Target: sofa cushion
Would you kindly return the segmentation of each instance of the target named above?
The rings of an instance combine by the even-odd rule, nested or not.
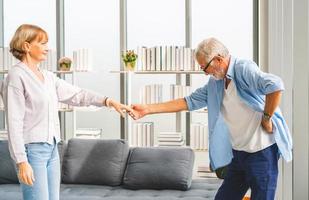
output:
[[[131,149],[124,178],[124,187],[131,189],[167,189],[188,190],[190,187],[192,179],[192,173],[194,161],[194,152],[189,148],[172,148],[154,147],[152,148],[135,148]]]
[[[116,186],[121,184],[129,152],[129,148],[127,143],[123,140],[82,139],[75,139],[68,140],[68,142],[64,156],[62,168],[62,183],[81,184],[106,185],[112,186]]]
[[[8,147],[8,141],[6,140],[0,140],[0,184],[8,184],[19,183],[18,180],[14,162],[11,158],[10,155]]]
[[[66,151],[67,142],[64,140],[62,140],[58,143],[57,147],[58,146],[59,157],[60,159],[60,166],[62,166],[63,160],[64,155]]]

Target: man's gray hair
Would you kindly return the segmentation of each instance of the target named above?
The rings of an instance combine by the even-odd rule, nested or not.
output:
[[[226,57],[229,55],[229,52],[225,45],[215,38],[209,38],[204,40],[197,46],[197,47],[195,51],[195,58],[202,56],[207,60],[205,61],[209,61],[215,56],[220,56],[225,58]]]

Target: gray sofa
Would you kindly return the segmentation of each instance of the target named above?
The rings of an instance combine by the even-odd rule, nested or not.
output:
[[[61,156],[62,178],[60,199],[63,200],[172,200],[186,200],[213,199],[216,192],[221,183],[219,179],[198,179],[192,180],[192,172],[194,160],[194,154],[190,148],[129,148],[128,144],[122,140],[98,140],[72,139],[65,143],[59,143],[58,148]],[[21,200],[22,197],[13,162],[9,155],[7,141],[0,141],[0,200]]]

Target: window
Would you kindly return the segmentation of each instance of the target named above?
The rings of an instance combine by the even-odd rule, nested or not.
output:
[[[128,49],[135,49],[138,47],[145,46],[148,48],[156,46],[185,46],[185,0],[171,0],[167,1],[163,0],[153,0],[149,1],[139,0],[128,0],[127,5],[127,20],[128,36],[127,34],[128,42]],[[132,103],[139,103],[139,91],[144,85],[155,84],[163,84],[163,101],[169,100],[169,84],[175,84],[175,75],[135,75],[132,79]],[[143,119],[143,121],[154,121],[155,132],[166,131],[174,131],[175,127],[175,116],[167,113],[165,117],[152,116],[148,116]],[[159,124],[159,126],[155,125]]]
[[[92,50],[93,60],[92,72],[81,72],[76,74],[76,83],[79,87],[91,90],[103,95],[111,97],[118,101],[120,100],[119,83],[119,76],[109,72],[112,70],[119,70],[119,58],[120,54],[119,45],[119,1],[99,0],[101,1],[91,1],[88,3],[82,0],[76,0],[72,1],[65,1],[65,51],[66,55],[72,57],[73,55],[73,51],[82,48],[88,48]],[[119,114],[116,112],[110,112],[103,108],[102,110],[95,112],[86,112],[78,111],[76,115],[76,120],[77,128],[87,128],[91,127],[96,128],[103,128],[103,138],[120,138],[120,122]],[[66,126],[70,126],[68,122]]]
[[[15,0],[4,0],[4,14],[3,12],[4,18],[4,46],[8,47],[11,40],[17,28],[22,24],[32,24],[37,25],[44,29],[48,33],[49,37],[49,48],[56,50],[56,0],[47,1],[43,3],[39,0],[29,0],[25,1]]]
[[[233,1],[225,0],[210,1],[200,0],[194,0],[192,3],[192,48],[196,48],[199,43],[203,40],[210,37],[215,37],[225,44],[229,50],[231,55],[248,59],[253,59],[253,0],[237,0]],[[205,75],[192,75],[192,87],[195,89],[207,84],[208,79]],[[195,121],[207,121],[199,114],[194,114],[192,119]]]

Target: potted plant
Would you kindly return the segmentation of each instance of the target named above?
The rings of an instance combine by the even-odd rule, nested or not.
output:
[[[125,63],[126,69],[132,71],[135,69],[136,61],[138,57],[138,55],[133,51],[135,50],[127,50],[126,52],[122,54],[122,58],[124,63]]]
[[[66,57],[61,57],[63,58],[60,58],[58,62],[59,64],[59,70],[62,71],[70,71],[71,67],[72,61],[70,58]]]

